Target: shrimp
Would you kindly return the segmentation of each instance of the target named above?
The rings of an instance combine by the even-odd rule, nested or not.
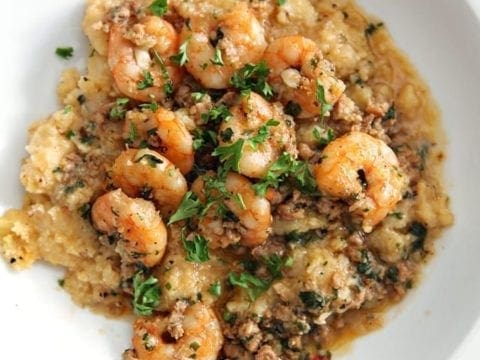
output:
[[[394,152],[386,143],[367,134],[359,132],[351,132],[331,142],[324,150],[322,154],[322,161],[316,165],[314,170],[317,186],[329,195],[340,198],[351,198],[355,199],[350,211],[360,214],[363,218],[362,226],[365,232],[371,232],[374,226],[381,222],[402,198],[403,189],[407,182],[406,175],[401,172],[398,160]]]
[[[177,208],[187,190],[187,184],[185,179],[179,170],[166,158],[157,152],[147,149],[130,149],[122,152],[116,159],[112,169],[112,179],[115,185],[123,190],[128,196],[135,197],[152,197],[163,215],[169,214]]]
[[[160,216],[151,202],[137,198],[133,199],[124,194],[120,189],[118,189],[107,193],[97,198],[92,208],[92,221],[95,228],[100,231],[109,235],[109,240],[112,239],[116,240],[116,250],[121,256],[122,260],[128,263],[141,263],[148,267],[152,267],[158,263],[162,258],[165,252],[167,240],[167,233],[166,228]]]
[[[234,223],[234,228],[229,227],[217,213],[217,209],[215,206],[200,220],[199,225],[200,232],[210,241],[209,246],[213,248],[225,247],[240,240],[241,245],[252,247],[258,246],[267,240],[271,229],[272,220],[270,204],[268,200],[262,197],[257,196],[250,181],[241,175],[232,172],[227,175],[225,183],[225,189],[230,195],[224,201],[225,206],[238,218],[238,223]],[[205,199],[205,183],[208,179],[208,174],[207,177],[199,178],[192,185],[192,190],[198,195],[200,199]],[[231,230],[236,230],[240,236],[235,236],[235,233]]]
[[[127,96],[139,101],[161,101],[168,97],[172,87],[176,86],[181,81],[182,75],[181,70],[168,59],[178,51],[179,37],[172,25],[166,21],[156,16],[145,16],[140,21],[129,28],[125,25],[113,23],[109,32],[108,62],[116,85],[120,92]]]
[[[241,139],[245,140],[242,153],[239,163],[239,173],[252,178],[263,178],[271,165],[275,162],[284,150],[291,153],[296,156],[297,151],[295,141],[294,125],[292,121],[287,121],[280,104],[271,104],[257,94],[252,92],[247,96],[242,96],[239,104],[232,107],[230,111],[232,115],[226,122],[222,122],[219,128],[219,142],[222,147],[231,144]],[[251,139],[261,134],[263,130],[267,131],[264,137],[257,143],[252,143]],[[227,139],[224,134],[232,134]]]
[[[130,145],[135,145],[139,146],[141,142],[135,140],[146,139],[147,143],[161,153],[178,167],[182,174],[187,174],[192,169],[194,161],[193,139],[182,120],[173,112],[163,108],[159,108],[156,112],[146,111],[140,113],[131,111],[127,115],[123,130],[124,138],[128,139],[131,143]],[[129,139],[132,133],[132,129],[138,139]]]
[[[134,333],[132,343],[138,360],[157,360],[161,359],[180,360],[188,359],[207,360],[216,360],[223,344],[223,336],[220,324],[214,311],[209,307],[200,302],[198,302],[185,308],[185,305],[175,306],[180,311],[174,311],[170,317],[139,318],[133,325]]]
[[[283,101],[297,103],[303,109],[297,117],[302,118],[312,117],[321,114],[322,110],[320,102],[324,100],[330,105],[334,105],[345,90],[345,85],[341,80],[335,77],[333,64],[323,58],[322,53],[313,40],[300,36],[286,36],[275,40],[270,43],[264,54],[264,58],[271,71],[269,77],[270,82]],[[325,99],[319,99],[316,92],[323,87]]]
[[[265,31],[246,3],[239,3],[232,10],[221,15],[216,19],[206,19],[202,17],[191,19],[189,26],[184,28],[181,35],[182,39],[187,44],[186,53],[189,60],[186,64],[187,71],[200,82],[204,87],[216,89],[228,88],[230,79],[235,72],[246,64],[259,62],[267,45],[265,38]],[[215,34],[213,39],[210,34]]]

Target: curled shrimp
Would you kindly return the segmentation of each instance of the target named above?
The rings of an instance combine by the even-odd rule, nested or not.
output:
[[[209,360],[216,360],[223,344],[223,336],[220,324],[213,310],[209,307],[200,302],[187,307],[184,312],[180,311],[172,313],[171,317],[165,317],[159,316],[151,318],[141,318],[135,321],[133,326],[134,332],[132,341],[137,360],[157,360],[161,359],[182,360],[186,359]]]
[[[123,261],[130,263],[143,263],[146,267],[151,267],[157,264],[162,258],[165,252],[167,240],[167,233],[166,228],[159,214],[151,202],[137,198],[133,199],[124,194],[119,188],[100,196],[95,202],[92,208],[92,221],[95,228],[100,231],[109,235],[112,239],[116,240],[116,250],[121,256]]]
[[[166,158],[157,152],[147,149],[130,149],[122,152],[116,159],[112,169],[112,179],[115,185],[121,188],[128,196],[135,197],[143,197],[152,198],[156,203],[162,214],[167,214],[175,210],[181,202],[182,198],[187,191],[187,184],[185,179],[176,166]]]
[[[228,88],[230,79],[235,71],[249,63],[256,63],[260,60],[267,45],[263,28],[253,13],[245,3],[239,3],[234,8],[215,19],[207,19],[200,17],[191,20],[189,26],[184,28],[182,32],[182,38],[187,44],[186,54],[189,60],[186,64],[187,71],[200,82],[204,87],[216,89]]]
[[[225,247],[239,241],[242,245],[252,247],[260,245],[267,240],[271,229],[272,220],[270,204],[268,200],[262,197],[256,195],[252,187],[252,183],[244,176],[232,172],[227,175],[225,182],[225,190],[232,195],[224,200],[224,204],[233,214],[239,221],[232,227],[227,226],[219,214],[216,207],[212,207],[208,213],[199,221],[199,231],[210,241],[209,246],[213,248]],[[199,177],[192,185],[192,189],[202,200],[205,196],[205,178]],[[234,236],[237,231],[239,236]]]
[[[359,132],[352,132],[334,140],[323,150],[321,162],[315,166],[315,176],[318,187],[329,195],[340,198],[351,198],[355,200],[349,210],[359,214],[363,217],[363,230],[369,232],[391,212],[402,198],[403,189],[406,183],[406,176],[400,171],[398,159],[393,151],[386,143],[367,134]]]
[[[239,104],[229,109],[232,115],[227,121],[222,123],[219,128],[219,142],[221,146],[227,146],[243,138],[244,144],[242,154],[239,161],[239,173],[252,178],[263,178],[271,165],[275,162],[283,151],[289,152],[295,155],[297,151],[295,143],[294,125],[292,121],[287,121],[280,104],[271,104],[256,93],[251,92],[248,96],[242,96]],[[260,134],[262,130],[266,130],[266,136],[256,143],[252,143],[252,140]],[[225,134],[230,134],[226,139]]]
[[[124,127],[124,138],[128,139],[131,135],[133,128],[133,133],[136,134],[137,139],[130,139],[131,145],[135,145],[139,146],[142,142],[138,140],[145,141],[172,162],[183,174],[187,174],[192,169],[194,161],[193,139],[182,120],[173,112],[163,108],[158,108],[155,113],[148,112],[129,112],[126,117]]]
[[[178,50],[179,37],[172,25],[166,21],[156,16],[145,16],[137,23],[131,26],[113,23],[109,32],[108,61],[116,85],[121,93],[136,100],[148,102],[153,100],[160,101],[169,96],[170,88],[176,86],[181,80],[181,70],[170,61],[169,57],[175,54]]]
[[[285,102],[291,101],[299,104],[302,110],[298,117],[303,118],[312,117],[321,114],[322,110],[320,102],[324,100],[331,105],[335,104],[345,89],[344,83],[339,79],[335,77],[333,65],[323,57],[322,53],[313,40],[300,36],[286,36],[275,40],[269,44],[264,54],[264,58],[271,71],[269,80],[275,90]],[[318,99],[317,92],[322,85],[325,99]]]

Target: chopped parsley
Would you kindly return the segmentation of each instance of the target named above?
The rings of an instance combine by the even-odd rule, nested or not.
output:
[[[146,164],[151,167],[155,169],[158,164],[162,164],[164,162],[163,161],[154,155],[150,154],[144,154],[136,160],[135,159],[135,163],[139,163]]]
[[[191,95],[191,96],[195,103],[201,102],[202,100],[207,94],[203,92],[193,92]]]
[[[77,180],[76,182],[70,185],[67,185],[64,190],[65,194],[71,194],[80,188],[84,188],[85,187],[85,183],[81,180]]]
[[[357,272],[360,274],[364,275],[369,278],[374,280],[378,280],[379,278],[378,274],[373,270],[371,262],[370,257],[367,250],[362,248],[361,253],[361,262],[357,264]]]
[[[286,4],[287,0],[277,0],[277,4],[280,6],[282,6]]]
[[[188,191],[184,196],[179,206],[174,214],[170,218],[168,224],[169,225],[176,222],[187,219],[201,214],[203,210],[203,205],[196,195],[192,192]]]
[[[109,113],[109,118],[112,120],[124,120],[127,109],[126,111],[126,104],[127,106],[130,100],[127,98],[117,98],[115,102],[115,104],[111,109]]]
[[[223,140],[221,141],[227,142],[231,141],[231,139],[234,134],[233,130],[230,127],[220,132],[220,138]]]
[[[394,266],[392,266],[387,269],[386,274],[387,279],[388,279],[394,283],[398,282],[399,271],[398,267]]]
[[[234,272],[230,272],[228,276],[228,280],[231,285],[234,286],[240,287],[246,290],[250,300],[253,301],[257,299],[260,295],[268,289],[270,285],[270,281],[256,277],[247,272],[243,272],[239,274]]]
[[[74,50],[73,47],[59,47],[55,49],[55,54],[61,58],[66,59],[70,59],[73,55]]]
[[[231,77],[230,84],[235,88],[242,91],[253,91],[262,95],[269,100],[273,95],[273,91],[270,85],[267,81],[268,76],[270,71],[265,62],[263,61],[256,65],[252,64],[247,64]]]
[[[314,291],[303,291],[299,293],[299,297],[302,302],[307,308],[312,309],[322,309],[326,304],[326,302],[323,296]]]
[[[243,153],[243,148],[245,141],[244,139],[240,139],[230,145],[220,146],[215,149],[212,154],[214,156],[218,156],[220,160],[224,165],[223,169],[224,173],[228,173],[231,170],[239,172],[239,164],[241,157]]]
[[[188,240],[184,237],[182,232],[182,240],[183,246],[187,254],[185,259],[190,262],[202,263],[207,261],[210,259],[208,249],[208,241],[203,236],[196,234],[193,236],[192,240]]]
[[[313,134],[315,138],[318,142],[319,146],[323,147],[327,145],[333,140],[335,139],[335,134],[332,128],[325,129],[327,130],[322,129],[322,133],[319,128],[315,127],[313,130]]]
[[[301,106],[297,103],[293,101],[289,101],[286,105],[284,110],[287,115],[292,115],[290,116],[297,117],[302,111],[302,110]]]
[[[375,23],[370,23],[365,30],[365,36],[368,37],[374,34],[379,28],[383,27],[384,24],[381,21],[380,23],[374,24]]]
[[[285,235],[285,240],[290,243],[299,244],[303,245],[310,242],[320,238],[317,234],[315,230],[311,230],[306,232],[301,232],[297,230],[293,230]]]
[[[221,104],[217,106],[215,106],[207,112],[201,114],[201,118],[204,124],[211,122],[218,124],[223,121],[228,121],[228,118],[232,116],[232,115],[228,108],[225,104]]]
[[[221,66],[225,65],[224,64],[224,62],[222,56],[221,50],[217,48],[216,50],[215,48],[215,53],[214,58],[209,61],[214,65]]]
[[[396,109],[394,104],[392,104],[388,109],[383,118],[383,121],[386,121],[391,120],[396,118]]]
[[[173,84],[172,80],[171,80],[164,61],[155,49],[154,51],[154,57],[156,61],[160,67],[162,76],[162,78],[165,82],[163,86],[164,91],[167,97],[171,96],[173,93]]]
[[[277,254],[272,254],[272,255],[264,257],[264,262],[267,268],[274,279],[277,279],[282,277],[282,270],[284,267],[288,267],[292,265],[292,263],[293,259],[289,257],[284,258],[280,256]]]
[[[153,84],[154,84],[152,75],[149,71],[145,70],[143,70],[143,75],[144,79],[140,81],[137,85],[137,89],[140,90],[144,90],[153,86]]]
[[[209,292],[214,296],[218,297],[221,295],[222,289],[221,282],[217,280],[217,281],[212,284],[211,285],[209,288]]]
[[[409,233],[413,235],[416,239],[413,242],[411,246],[412,246],[412,251],[424,250],[424,243],[428,233],[427,229],[422,223],[415,221],[410,224],[409,231]]]
[[[75,132],[74,131],[70,129],[70,131],[69,129],[65,135],[68,138],[66,139],[71,139],[75,136]]]
[[[158,279],[152,276],[148,277],[145,281],[143,271],[138,271],[133,278],[133,284],[134,292],[133,307],[135,314],[139,315],[148,316],[152,315],[155,308],[159,305],[160,301],[160,289],[158,283]]]
[[[194,137],[193,144],[193,150],[197,150],[207,145],[217,146],[218,142],[217,139],[217,135],[214,131],[210,130],[203,130],[199,128],[196,128],[193,133]]]
[[[179,66],[183,66],[188,62],[187,49],[190,38],[188,38],[180,45],[178,54],[175,55],[170,57],[170,60],[175,63]]]
[[[154,15],[162,17],[167,11],[168,7],[168,1],[166,0],[154,0],[150,6],[148,8]]]
[[[271,165],[264,178],[259,182],[253,185],[253,186],[258,196],[265,196],[266,192],[269,187],[277,188],[289,177],[293,178],[300,191],[312,194],[316,193],[316,183],[314,178],[305,162],[293,159],[289,153],[283,153],[276,162]]]
[[[260,127],[256,135],[255,135],[248,140],[248,142],[253,149],[255,150],[257,149],[257,145],[260,144],[264,143],[267,139],[269,135],[269,128],[275,126],[277,126],[281,123],[273,119],[269,119],[265,124]]]
[[[332,110],[333,106],[326,101],[325,94],[325,88],[317,78],[316,97],[316,99],[319,104],[321,111],[321,115],[322,117],[326,115],[330,110]]]
[[[132,145],[138,138],[139,137],[137,129],[135,125],[136,124],[130,123],[129,127],[129,131],[128,136],[125,140],[126,143],[130,145]]]

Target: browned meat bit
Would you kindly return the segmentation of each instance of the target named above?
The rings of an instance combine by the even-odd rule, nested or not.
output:
[[[357,105],[347,96],[344,93],[339,99],[336,105],[332,114],[332,120],[341,120],[348,123],[353,124],[362,122],[362,117],[361,112]]]
[[[176,340],[180,339],[184,334],[183,324],[184,318],[184,313],[189,304],[185,301],[181,300],[177,301],[171,314],[168,321],[167,330],[170,335]]]
[[[281,360],[281,358],[277,356],[272,347],[268,345],[264,345],[258,352],[255,356],[255,360]]]
[[[311,201],[302,196],[301,192],[297,190],[294,190],[290,199],[285,203],[277,207],[277,213],[280,218],[286,220],[290,220],[301,219],[305,217],[305,209],[307,208]]]
[[[252,320],[248,320],[239,326],[238,335],[247,350],[251,352],[256,352],[260,345],[263,337],[260,329],[256,323]]]

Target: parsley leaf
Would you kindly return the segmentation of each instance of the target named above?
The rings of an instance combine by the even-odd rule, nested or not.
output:
[[[235,88],[242,91],[253,91],[261,94],[268,99],[273,96],[273,91],[270,85],[267,81],[268,76],[270,71],[265,62],[263,61],[256,65],[252,64],[246,65],[233,75],[230,80],[230,84]]]
[[[205,92],[194,92],[190,94],[195,103],[201,102],[203,98],[207,95]]]
[[[280,6],[282,6],[286,4],[287,0],[277,0],[277,4]]]
[[[239,287],[246,289],[248,295],[251,301],[255,300],[264,292],[268,289],[270,285],[270,281],[256,277],[247,272],[243,272],[239,274],[234,272],[230,272],[228,276],[228,280],[231,285]]]
[[[221,295],[222,289],[222,287],[220,281],[217,280],[217,281],[212,284],[211,285],[209,289],[210,294],[217,297]]]
[[[308,308],[312,309],[323,308],[325,305],[325,299],[319,294],[313,291],[303,291],[299,293],[299,297],[303,304]]]
[[[174,214],[172,214],[167,225],[199,215],[203,209],[203,205],[196,195],[192,191],[188,191],[184,196],[179,206]]]
[[[135,160],[135,163],[140,163],[145,164],[153,168],[156,168],[158,164],[162,164],[163,162],[161,159],[151,154],[145,154]]]
[[[188,240],[184,238],[182,233],[182,240],[183,246],[187,254],[185,259],[190,262],[202,263],[209,260],[208,243],[206,239],[202,235],[195,234],[192,240]]]
[[[111,109],[109,113],[109,118],[112,120],[123,120],[127,111],[125,107],[129,102],[130,100],[127,98],[117,98],[115,102],[115,104]]]
[[[145,70],[143,70],[143,73],[144,79],[140,81],[137,85],[137,89],[140,90],[144,90],[153,86],[153,79],[152,75],[149,71]]]
[[[372,35],[380,28],[384,25],[382,22],[376,24],[370,23],[365,30],[365,36],[368,37]]]
[[[222,146],[217,147],[211,155],[220,157],[220,161],[224,163],[224,172],[228,174],[228,171],[233,170],[239,172],[239,163],[243,152],[243,148],[245,141],[244,139],[240,139],[230,145]]]
[[[382,120],[385,121],[391,120],[396,118],[396,109],[394,104],[392,104],[388,109],[384,116]]]
[[[322,117],[326,115],[330,110],[332,110],[333,106],[326,101],[325,94],[325,89],[323,85],[321,84],[320,80],[317,79],[316,98],[317,102],[318,102],[321,109],[321,115]]]
[[[265,176],[261,181],[253,185],[254,189],[259,196],[265,196],[266,192],[269,187],[278,188],[280,184],[284,182],[288,177],[292,177],[301,191],[305,193],[316,193],[316,183],[310,171],[306,162],[293,159],[289,153],[283,153],[270,167]]]
[[[167,0],[156,0],[152,2],[152,3],[148,8],[154,15],[162,17],[167,11],[168,5]]]
[[[193,150],[197,150],[207,145],[217,146],[218,142],[216,136],[217,136],[215,132],[211,130],[203,130],[197,127],[194,131]]]
[[[209,61],[214,65],[221,66],[225,65],[224,64],[224,60],[223,62],[222,54],[220,49],[216,48],[215,50],[215,54],[214,58]]]
[[[170,60],[180,66],[184,66],[188,61],[187,50],[188,43],[190,39],[191,38],[188,38],[180,45],[178,54],[175,55],[170,57]]]
[[[133,279],[134,297],[133,302],[133,306],[135,314],[139,315],[148,316],[152,315],[154,309],[159,305],[160,301],[160,289],[158,285],[158,281],[155,277],[151,276],[148,279],[144,280],[143,272],[139,270],[135,275]]]
[[[201,118],[205,125],[206,123],[212,122],[216,124],[218,124],[223,121],[228,121],[228,118],[232,116],[231,112],[230,112],[228,107],[224,104],[219,104],[221,105],[215,106],[207,112],[201,114]]]
[[[293,261],[292,260],[291,258],[283,258],[277,254],[272,254],[272,255],[265,257],[264,258],[264,263],[274,279],[277,279],[282,277],[282,268],[286,266],[289,266],[289,262]]]
[[[73,47],[59,47],[55,49],[55,54],[61,58],[66,59],[70,59],[73,55],[74,50]]]
[[[277,126],[281,123],[273,119],[269,119],[264,125],[260,127],[256,135],[252,137],[248,140],[251,147],[255,150],[257,149],[257,145],[265,142],[267,139],[269,135],[269,128],[275,126]]]
[[[331,142],[333,139],[334,141],[335,135],[333,129],[329,128],[325,130],[326,129],[322,129],[322,133],[318,127],[313,128],[313,134],[315,138],[318,142],[320,146],[325,146]]]
[[[167,97],[173,94],[173,81],[171,80],[164,61],[155,49],[154,52],[154,57],[156,61],[159,65],[161,70],[162,78],[165,82],[163,86],[165,94],[167,95]]]

